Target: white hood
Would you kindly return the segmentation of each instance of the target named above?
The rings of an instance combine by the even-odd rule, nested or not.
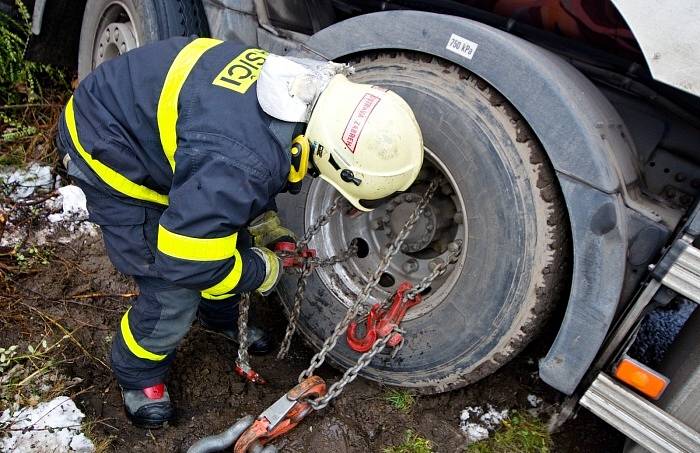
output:
[[[337,74],[349,74],[353,72],[352,68],[345,64],[281,56],[270,54],[263,65],[257,84],[257,95],[260,106],[269,115],[282,121],[291,122],[308,122],[314,104],[333,76]]]

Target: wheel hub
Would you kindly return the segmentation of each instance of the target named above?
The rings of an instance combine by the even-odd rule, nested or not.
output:
[[[388,203],[385,209],[386,214],[382,219],[385,223],[384,227],[388,237],[393,239],[401,230],[412,213],[417,209],[421,196],[413,193],[404,193],[397,196]],[[414,253],[424,249],[432,242],[435,236],[436,214],[431,205],[424,209],[423,213],[406,239],[401,249],[403,253]]]
[[[97,65],[103,62],[125,53],[128,51],[137,47],[137,42],[133,32],[133,28],[130,21],[125,23],[111,23],[106,26],[100,37],[96,50],[96,56],[95,61]]]
[[[453,190],[455,183],[446,167],[426,148],[426,159],[423,170],[409,192],[397,195],[387,203],[368,213],[359,214],[354,210],[350,209],[337,215],[312,239],[310,246],[318,251],[321,256],[332,256],[341,253],[352,243],[358,245],[358,255],[332,267],[319,268],[315,271],[329,290],[345,305],[350,306],[362,290],[369,276],[375,272],[387,247],[391,244],[416,208],[431,181],[438,177],[443,177],[444,181],[404,242],[400,252],[394,256],[379,280],[378,285],[372,289],[367,305],[385,300],[393,294],[402,282],[407,281],[415,284],[430,275],[435,266],[447,259],[451,243],[458,242],[466,251],[467,239],[464,204],[458,193]],[[406,315],[406,320],[422,316],[442,303],[450,292],[459,274],[462,260],[441,277],[435,279],[423,298],[423,302],[412,308]],[[311,187],[308,200],[310,207],[306,212],[306,226],[314,221],[338,195],[326,182],[315,180]]]

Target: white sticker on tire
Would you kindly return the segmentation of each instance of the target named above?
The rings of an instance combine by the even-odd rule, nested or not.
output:
[[[447,43],[446,48],[448,50],[464,57],[471,60],[475,54],[478,44],[474,42],[453,33]]]

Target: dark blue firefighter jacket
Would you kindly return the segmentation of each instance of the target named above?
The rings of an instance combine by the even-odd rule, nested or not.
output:
[[[155,267],[162,277],[178,285],[199,290],[208,298],[223,298],[235,292],[254,290],[261,280],[265,264],[248,248],[239,246],[238,233],[253,218],[269,207],[275,196],[284,189],[289,171],[289,149],[293,128],[271,128],[272,118],[262,111],[257,100],[255,83],[268,52],[234,43],[205,38],[174,38],[141,47],[102,64],[82,81],[66,107],[59,126],[62,141],[70,144],[68,151],[72,159],[93,184],[130,203],[160,206],[164,209],[159,226]],[[289,134],[272,133],[283,129]]]

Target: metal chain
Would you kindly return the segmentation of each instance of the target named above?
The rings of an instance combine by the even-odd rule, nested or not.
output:
[[[361,370],[370,364],[374,357],[384,349],[394,333],[403,333],[402,330],[396,327],[387,335],[377,340],[373,345],[371,349],[360,356],[354,366],[346,370],[342,378],[330,386],[326,394],[321,398],[307,400],[316,411],[324,408],[335,398],[342,393],[345,387],[355,380]]]
[[[388,247],[381,259],[378,267],[365,285],[357,299],[348,309],[344,317],[336,326],[333,332],[324,342],[319,352],[312,357],[309,367],[301,373],[298,379],[299,382],[311,376],[315,370],[323,364],[328,353],[334,348],[337,343],[338,339],[346,330],[351,321],[356,317],[360,309],[369,297],[371,291],[378,283],[382,275],[387,268],[391,260],[398,252],[425,208],[432,198],[441,181],[441,178],[433,180],[418,204],[415,210],[409,217],[396,237]]]
[[[301,239],[302,240],[297,241],[297,251],[301,250],[305,248],[316,233],[331,220],[334,215],[340,210],[344,200],[342,196],[338,196],[322,215],[317,218],[313,225],[308,228]]]
[[[369,351],[360,356],[354,366],[346,370],[342,378],[331,386],[323,397],[308,401],[315,410],[323,409],[335,398],[340,395],[346,386],[353,382],[362,370],[371,363],[374,357],[383,350],[384,350],[388,342],[395,333],[406,333],[401,329],[395,326],[391,333],[377,340]],[[456,263],[461,253],[461,242],[457,242],[451,247],[450,254],[447,260],[435,266],[432,270],[431,274],[425,277],[414,287],[405,293],[404,299],[412,299],[430,286],[434,280],[444,274],[450,265]],[[396,346],[392,352],[392,360],[400,349],[404,346],[405,336],[402,336],[401,342]]]
[[[332,265],[347,260],[356,253],[357,249],[356,245],[351,245],[346,251],[338,255],[325,259],[309,258],[304,261],[303,267],[299,279],[293,302],[285,335],[277,355],[277,359],[282,359],[286,356],[291,345],[291,341],[296,330],[299,318],[308,276],[311,274],[315,266],[325,266]],[[297,242],[297,251],[304,249],[313,237],[323,226],[327,224],[340,209],[343,200],[341,196],[337,196],[331,205],[306,231],[301,240]],[[279,254],[281,258],[286,254]]]
[[[306,286],[307,277],[312,273],[313,267],[307,262],[305,262],[298,283],[289,317],[286,332],[277,355],[277,359],[282,359],[286,356],[291,345],[291,341],[296,329]]]
[[[457,262],[462,250],[462,241],[458,240],[448,246],[449,254],[446,261],[440,263],[433,268],[430,274],[422,279],[418,284],[414,286],[404,294],[404,300],[413,299],[431,286],[434,280],[441,276],[448,270],[449,266]],[[381,309],[386,310],[393,300],[390,296],[380,304]],[[401,343],[394,348],[393,356],[403,347],[404,339],[402,339]],[[358,318],[358,323],[364,322],[367,318],[368,312]]]
[[[250,294],[246,292],[241,295],[241,299],[239,302],[239,309],[238,326],[239,334],[238,365],[244,368],[249,368],[248,337],[247,333],[248,331],[248,321],[250,305]]]
[[[450,253],[448,256],[446,261],[441,262],[433,267],[431,274],[425,277],[416,285],[404,294],[404,299],[413,299],[418,295],[430,287],[433,281],[444,274],[447,270],[449,266],[457,262],[461,253],[462,245],[462,240],[458,240],[449,244],[448,249]]]
[[[349,247],[336,255],[326,258],[314,257],[302,258],[304,265],[308,264],[315,268],[318,267],[325,267],[332,266],[339,263],[347,261],[350,258],[356,255],[358,248],[355,243],[351,243]],[[276,252],[277,256],[282,259],[287,258],[294,258],[298,259],[298,254],[294,252]],[[298,272],[298,270],[296,269],[288,272]]]
[[[325,341],[319,352],[312,357],[309,367],[300,374],[299,382],[311,376],[315,370],[323,364],[327,355],[335,346],[339,338],[346,330],[351,321],[356,318],[362,307],[386,270],[393,257],[397,254],[439,186],[442,179],[438,178],[431,183],[418,204],[415,210],[407,220],[399,233],[388,247],[381,259],[378,267],[364,286],[357,299],[348,309],[344,317],[336,326],[333,332]],[[337,255],[327,258],[309,258],[305,260],[298,283],[285,336],[277,356],[278,359],[284,358],[288,352],[297,325],[308,277],[316,266],[329,266],[345,261],[357,253],[357,244],[351,244],[348,249]],[[394,327],[391,333],[377,340],[369,351],[361,355],[353,366],[347,369],[342,378],[331,386],[323,397],[308,401],[315,410],[323,409],[335,398],[342,393],[346,386],[355,380],[361,371],[371,363],[375,356],[385,349],[387,344],[395,333],[405,333],[398,327]],[[412,299],[429,287],[435,279],[444,274],[448,268],[458,260],[462,245],[460,241],[456,241],[452,246],[447,260],[434,266],[430,274],[422,279],[419,283],[405,294],[405,299]],[[247,348],[247,322],[250,303],[250,296],[246,292],[240,301],[238,326],[239,330],[239,363],[248,365],[249,358]],[[342,197],[337,197],[329,208],[306,231],[301,240],[297,242],[297,251],[304,249],[316,233],[339,211],[343,201]],[[401,349],[396,347],[394,353]]]

